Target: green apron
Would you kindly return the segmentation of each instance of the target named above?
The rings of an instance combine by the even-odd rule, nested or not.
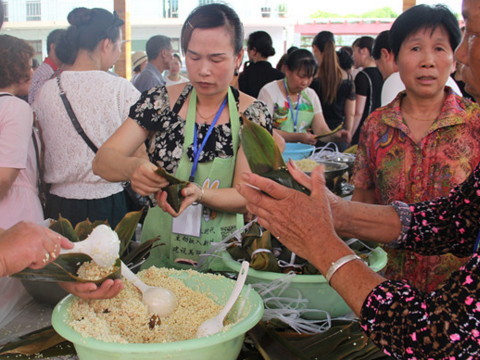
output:
[[[189,265],[175,263],[175,259],[187,259],[195,261],[199,261],[199,255],[205,253],[211,246],[211,242],[218,242],[243,225],[243,218],[242,214],[220,212],[204,207],[201,222],[201,236],[197,237],[172,233],[172,216],[158,207],[149,209],[143,225],[141,242],[160,236],[160,242],[165,244],[152,249],[149,257],[142,266],[143,269],[154,265],[158,267],[173,267],[179,269],[193,268]],[[229,87],[228,94],[228,105],[232,135],[233,157],[225,159],[217,158],[209,162],[198,163],[198,167],[195,176],[195,183],[206,188],[232,188],[239,142],[240,121],[235,99]],[[193,88],[191,95],[187,115],[183,151],[175,176],[188,181],[193,164],[187,156],[188,146],[193,143],[193,139],[195,128],[196,92]],[[218,260],[211,263],[210,268],[220,271],[222,262]]]
[[[314,116],[312,103],[308,96],[306,95],[305,91],[301,91],[301,99],[306,99],[309,103],[303,103],[303,106],[297,102],[297,107],[300,106],[300,109],[298,110],[297,133],[306,133],[311,127],[312,122]],[[292,117],[292,110],[295,114],[297,111],[295,107],[295,110],[288,109],[288,119],[282,123],[281,122],[280,130],[291,133],[295,132],[294,129],[294,120]],[[312,110],[308,110],[309,107]],[[307,109],[304,108],[307,107]]]

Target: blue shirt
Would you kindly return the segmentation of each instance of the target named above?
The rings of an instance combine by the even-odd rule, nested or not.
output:
[[[148,62],[144,69],[136,78],[132,84],[141,92],[147,91],[154,87],[159,86],[164,86],[166,82],[165,81],[161,73],[155,66]]]

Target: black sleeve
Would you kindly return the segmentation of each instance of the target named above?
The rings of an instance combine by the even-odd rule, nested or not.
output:
[[[355,80],[355,87],[356,95],[368,96],[369,94],[370,88],[369,90],[370,86],[367,76],[362,72],[360,72],[356,75]]]

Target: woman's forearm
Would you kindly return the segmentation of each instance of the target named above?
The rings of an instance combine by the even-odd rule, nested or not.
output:
[[[208,188],[204,188],[201,203],[205,206],[215,210],[223,212],[240,213],[246,213],[246,200],[240,195],[236,189],[232,188],[212,189]]]
[[[142,163],[148,161],[146,158],[141,158],[133,156],[126,156],[113,149],[106,147],[101,147],[98,151],[93,161],[93,173],[109,181],[113,182],[126,181],[130,180],[135,169]]]
[[[386,280],[373,271],[361,260],[353,260],[340,267],[333,275],[330,280],[330,284],[344,299],[355,314],[360,315],[361,309],[367,297],[376,286]],[[330,236],[331,240],[327,240],[328,246],[317,252],[312,251],[309,254],[308,260],[325,276],[333,263],[345,256],[354,254],[352,250],[341,240],[334,234],[330,235],[320,231],[318,236],[326,237]]]
[[[335,198],[331,203],[331,207],[333,214],[335,229],[340,236],[359,238],[365,240],[383,243],[389,243],[397,239],[400,233],[401,227],[400,217],[392,206],[367,204]]]

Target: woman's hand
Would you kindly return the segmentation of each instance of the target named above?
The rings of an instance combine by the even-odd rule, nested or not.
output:
[[[157,166],[145,159],[140,159],[138,165],[133,172],[131,178],[131,184],[133,189],[139,194],[143,196],[146,196],[150,194],[159,192],[164,187],[168,186],[169,182],[163,177],[155,173]]]
[[[202,199],[204,194],[201,187],[193,183],[189,183],[183,190],[182,188],[182,194],[184,198],[179,209],[178,214],[167,201],[167,194],[164,190],[157,193],[156,197],[159,207],[161,207],[163,211],[167,212],[174,217],[178,216],[189,206],[195,202],[199,203]]]
[[[297,133],[298,135],[298,142],[299,142],[310,145],[315,145],[317,141],[314,134],[308,132],[306,133]]]
[[[348,130],[344,129],[343,129],[339,131],[332,137],[334,137],[336,142],[340,142],[341,141],[349,144],[351,143],[352,135]]]
[[[248,200],[247,209],[257,215],[259,224],[270,230],[285,246],[302,257],[308,259],[320,249],[325,246],[329,246],[326,241],[336,238],[334,230],[322,167],[317,167],[312,174],[312,178],[308,181],[304,173],[304,183],[311,187],[311,196],[306,195],[296,190],[287,188],[273,181],[254,174],[244,173],[243,181],[261,189],[262,193],[242,184],[237,187],[240,194]],[[321,229],[322,236],[317,235]],[[295,214],[294,219],[291,214]]]
[[[61,248],[71,249],[73,245],[69,240],[55,232],[45,227],[33,223],[25,222],[20,222],[10,228],[0,233],[0,276],[7,276],[18,272],[28,267],[35,269],[40,269],[57,258]]]
[[[60,286],[68,292],[74,295],[84,299],[108,299],[113,297],[117,295],[123,288],[123,282],[119,279],[111,280],[113,279],[106,279],[100,286],[100,287],[93,283],[63,282],[59,283]]]

